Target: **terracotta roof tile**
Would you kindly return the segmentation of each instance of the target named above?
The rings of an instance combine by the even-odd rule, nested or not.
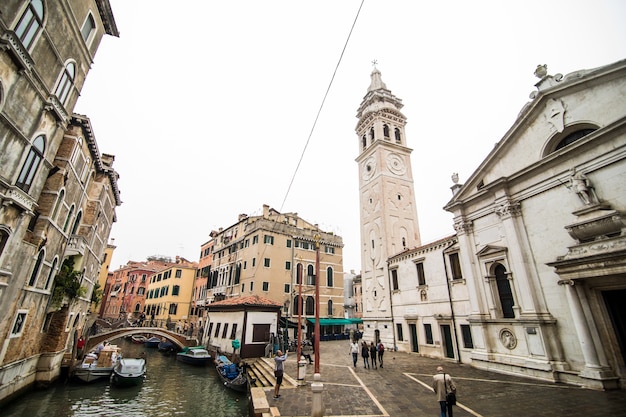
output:
[[[283,306],[279,303],[274,301],[267,298],[256,295],[241,297],[235,297],[212,303],[208,305],[209,307],[214,306],[234,306],[239,305],[258,306],[279,307]]]

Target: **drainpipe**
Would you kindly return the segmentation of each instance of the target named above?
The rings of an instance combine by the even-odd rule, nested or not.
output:
[[[395,326],[394,313],[392,295],[392,289],[390,273],[389,265],[389,261],[387,261],[388,282],[390,306],[391,314],[392,332],[393,340],[394,352],[397,351],[396,338],[396,330]]]
[[[454,243],[450,243],[447,248],[442,251],[442,258],[444,266],[445,276],[447,286],[448,296],[448,300],[450,305],[451,317],[453,327],[453,331],[454,339],[458,356],[456,360],[459,364],[461,361],[461,352],[459,346],[457,331],[456,326],[456,322],[454,312],[453,304],[451,296],[450,280],[448,278],[448,271],[445,256],[445,250],[451,247]]]

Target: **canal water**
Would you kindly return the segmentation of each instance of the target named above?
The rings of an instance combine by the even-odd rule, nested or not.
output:
[[[223,386],[216,373],[214,366],[198,367],[182,363],[176,360],[175,356],[166,356],[158,352],[156,348],[146,348],[142,345],[134,344],[127,340],[118,339],[112,342],[122,348],[122,354],[127,357],[138,357],[144,350],[147,355],[147,377],[141,386],[123,388],[111,386],[108,380],[96,381],[89,384],[77,381],[58,381],[46,389],[30,391],[4,407],[0,412],[2,417],[70,417],[95,416],[118,417],[169,417],[173,416],[190,417],[249,417],[248,399],[245,394],[238,393]]]

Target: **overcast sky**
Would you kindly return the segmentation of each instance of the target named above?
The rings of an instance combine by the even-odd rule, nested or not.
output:
[[[356,123],[356,111],[369,86],[373,59],[391,93],[403,100],[408,146],[412,148],[412,164],[422,244],[453,234],[452,215],[441,209],[451,199],[451,173],[458,172],[462,184],[509,128],[535,88],[534,68],[547,63],[550,75],[594,68],[626,58],[626,2],[618,0],[431,1],[365,0],[336,73],[343,49],[362,0],[273,1],[143,0],[110,0],[120,36],[103,38],[75,111],[90,117],[100,152],[115,155],[122,200],[111,235],[117,248],[110,269],[116,269],[130,260],[140,261],[151,255],[182,256],[192,261],[199,260],[200,247],[214,230],[234,224],[239,214],[259,215],[264,203],[281,212],[297,212],[302,218],[344,237],[344,271],[360,271],[360,238]],[[315,127],[316,117],[334,73],[335,77]],[[310,135],[310,140],[290,191],[289,186]]]

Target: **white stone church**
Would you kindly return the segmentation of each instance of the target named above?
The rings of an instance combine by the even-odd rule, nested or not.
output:
[[[579,71],[566,75],[549,75],[545,66],[537,66],[537,88],[513,125],[463,185],[453,174],[452,197],[444,209],[454,214],[454,231],[449,237],[427,244],[421,243],[410,158],[409,138],[405,136],[406,117],[401,113],[402,103],[385,85],[377,68],[371,73],[371,84],[357,112],[358,157],[360,194],[364,339],[383,341],[387,347],[464,363],[490,370],[576,384],[597,389],[625,388],[626,364],[626,59],[600,68]]]

